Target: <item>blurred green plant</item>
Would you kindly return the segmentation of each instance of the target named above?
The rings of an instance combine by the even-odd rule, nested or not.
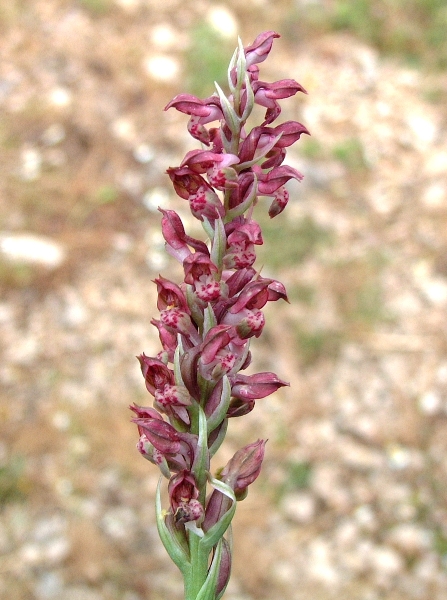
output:
[[[19,262],[13,262],[7,259],[0,257],[0,286],[4,287],[21,288],[27,287],[34,281],[37,276],[36,269],[31,265]]]
[[[386,262],[386,258],[379,253],[373,253],[362,258],[340,261],[333,265],[327,277],[339,314],[343,322],[344,335],[350,337],[370,331],[376,325],[391,318],[384,307],[383,290],[381,280],[381,273]]]
[[[358,138],[348,138],[332,147],[332,153],[333,157],[343,163],[351,171],[359,171],[364,170],[367,166],[366,159],[365,161],[363,146],[361,142]]]
[[[434,531],[434,538],[433,545],[435,552],[439,555],[447,562],[447,535],[439,528]]]
[[[80,4],[91,13],[96,16],[101,16],[107,14],[112,7],[113,3],[113,0],[79,0]]]
[[[314,254],[321,247],[331,245],[335,239],[332,231],[317,224],[311,216],[305,216],[298,220],[283,220],[281,227],[281,237],[278,236],[278,229],[269,218],[261,217],[260,219],[265,245],[260,247],[259,254],[260,262],[276,269],[287,267],[301,263],[308,257]],[[269,252],[264,249],[270,247]]]
[[[288,287],[288,296],[291,303],[299,302],[310,307],[314,302],[316,291],[312,286],[297,283],[293,283],[292,285]]]
[[[220,33],[211,25],[205,21],[201,21],[190,30],[190,43],[185,55],[186,86],[192,94],[202,97],[208,96],[215,92],[212,87],[212,82],[215,81],[224,87],[227,74],[228,55],[232,55],[233,45],[233,39],[229,40],[224,39]]]
[[[309,137],[305,136],[301,141],[301,144],[299,149],[301,156],[304,156],[305,158],[312,159],[324,158],[325,155],[324,148],[320,142],[314,138]]]
[[[93,202],[99,204],[107,204],[115,202],[119,196],[119,192],[115,186],[111,185],[101,185],[96,191],[93,198]]]
[[[313,471],[311,463],[304,461],[287,461],[284,465],[285,472],[283,481],[279,485],[275,487],[275,501],[280,502],[283,497],[289,493],[296,491],[308,489],[309,487]]]
[[[312,365],[322,358],[333,358],[337,356],[340,348],[343,341],[343,337],[342,333],[334,330],[326,329],[311,329],[301,324],[296,324],[295,329],[295,339],[299,356],[302,364],[305,368]]]
[[[0,466],[0,506],[10,502],[23,501],[28,494],[30,483],[25,473],[25,467],[26,465],[24,457],[17,455],[11,457],[9,461]]]
[[[317,3],[296,3],[283,22],[284,32],[291,39],[301,38],[305,37],[309,38],[333,31],[346,31],[353,34],[365,42],[377,48],[380,52],[401,57],[408,62],[420,66],[443,69],[447,67],[447,3],[443,0],[323,0]]]

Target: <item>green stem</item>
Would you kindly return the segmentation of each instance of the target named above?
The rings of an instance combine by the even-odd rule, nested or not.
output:
[[[191,569],[187,578],[185,577],[184,587],[185,591],[185,600],[196,600],[197,597],[206,579],[208,570],[208,553],[203,551],[203,548],[200,544],[200,537],[191,532],[189,534],[189,543],[191,562]]]

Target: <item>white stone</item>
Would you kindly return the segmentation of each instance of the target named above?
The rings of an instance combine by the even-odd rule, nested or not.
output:
[[[442,400],[439,394],[433,390],[429,390],[422,395],[419,400],[419,408],[423,414],[432,415],[438,414],[442,408]]]
[[[71,417],[67,412],[63,411],[56,411],[53,415],[51,420],[54,427],[60,431],[67,431],[71,424]]]
[[[411,455],[410,451],[406,448],[397,444],[393,444],[387,447],[387,456],[389,464],[392,468],[397,470],[401,470],[405,469],[409,467],[411,462]]]
[[[388,575],[393,575],[402,572],[404,568],[404,562],[401,556],[391,548],[384,546],[374,547],[371,553],[371,562],[374,569],[378,572]]]
[[[405,555],[412,555],[423,552],[431,547],[432,543],[432,535],[430,531],[420,526],[413,523],[402,523],[393,528],[387,535],[387,542],[392,545],[398,550]]]
[[[167,50],[171,50],[177,47],[179,38],[179,32],[170,25],[166,23],[162,23],[157,25],[151,30],[150,37],[152,43],[157,49],[166,51]]]
[[[447,189],[445,185],[440,182],[435,182],[428,185],[424,190],[421,197],[426,206],[430,208],[441,208],[445,205],[447,197]]]
[[[20,263],[40,265],[50,269],[54,269],[58,267],[63,263],[66,254],[64,249],[60,243],[43,236],[31,233],[5,233],[0,233],[0,253],[13,262]]]
[[[147,191],[144,195],[142,200],[145,207],[151,212],[158,213],[158,208],[168,208],[170,195],[164,187],[156,187]]]
[[[111,126],[111,130],[113,135],[117,138],[129,144],[133,144],[137,137],[136,129],[134,124],[129,117],[122,116],[114,121]]]
[[[53,123],[43,132],[42,137],[42,141],[45,145],[49,146],[53,146],[58,144],[64,140],[66,136],[65,127],[60,123]]]
[[[309,523],[314,518],[316,510],[316,504],[315,499],[309,492],[294,492],[286,495],[281,504],[282,511],[286,517],[292,521],[300,523]]]
[[[66,88],[60,87],[56,87],[51,90],[48,97],[51,104],[59,108],[63,108],[67,107],[71,104],[72,100],[72,94],[70,90]]]
[[[237,21],[233,13],[226,7],[222,5],[212,6],[207,15],[207,20],[216,31],[223,37],[231,39],[235,39],[239,29]]]
[[[104,515],[101,521],[102,527],[109,536],[115,539],[124,540],[126,539],[130,541],[137,522],[137,519],[134,511],[126,507],[110,508]]]
[[[312,541],[309,547],[309,574],[315,579],[328,585],[337,585],[340,581],[340,575],[334,563],[334,558],[329,543],[323,540],[317,538]]]
[[[21,178],[25,181],[33,181],[39,178],[41,174],[42,158],[40,151],[36,148],[26,146],[21,153],[21,162],[20,169],[19,173]]]
[[[178,78],[180,71],[180,66],[178,61],[176,58],[166,55],[162,55],[161,54],[147,57],[144,62],[144,67],[149,76],[156,80],[166,82],[170,82]]]
[[[133,155],[136,160],[141,163],[144,164],[151,162],[155,155],[155,151],[153,147],[146,143],[142,143],[137,146],[133,151]]]

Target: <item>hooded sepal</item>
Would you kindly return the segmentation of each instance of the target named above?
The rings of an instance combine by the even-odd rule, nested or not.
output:
[[[232,555],[232,543],[224,537],[221,539],[222,543],[222,551],[219,571],[219,575],[216,588],[216,600],[219,600],[223,595],[228,584],[230,577],[231,573]],[[231,524],[229,528],[230,533],[230,541],[231,540]]]
[[[213,430],[210,435],[208,440],[210,457],[211,458],[216,454],[223,442],[228,428],[228,420],[229,419],[225,418],[216,429]]]
[[[206,411],[208,414],[208,431],[211,432],[215,430],[222,422],[226,418],[231,398],[231,385],[227,376],[225,374],[214,389],[209,399],[206,407]]]
[[[157,485],[156,496],[156,520],[158,532],[161,540],[167,552],[172,560],[180,570],[185,578],[189,576],[191,569],[190,557],[187,548],[187,543],[186,538],[182,539],[181,529],[167,519],[174,517],[162,510],[161,503],[161,492],[160,488],[161,480],[161,476]]]
[[[198,414],[198,431],[199,429],[197,447],[195,452],[194,461],[191,470],[194,474],[200,489],[205,485],[207,476],[210,466],[210,459],[208,445],[207,420],[203,409],[199,406],[197,406]]]
[[[223,482],[209,476],[209,480],[214,489],[225,497],[230,499],[230,506],[221,514],[216,515],[218,519],[206,532],[204,536],[200,541],[200,545],[206,549],[211,550],[223,536],[227,530],[234,516],[236,508],[236,498],[234,493],[230,486]],[[212,507],[208,505],[206,510],[204,526],[205,525],[207,518],[214,522],[213,516],[206,512],[210,509],[212,512]],[[216,508],[220,511],[220,507]]]

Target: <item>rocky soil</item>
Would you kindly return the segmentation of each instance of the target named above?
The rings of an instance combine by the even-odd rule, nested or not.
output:
[[[0,599],[155,600],[183,598],[180,576],[157,539],[153,504],[158,472],[135,451],[137,436],[127,406],[148,401],[135,354],[158,352],[158,336],[149,321],[156,315],[154,276],[178,277],[177,267],[164,255],[157,206],[171,206],[186,216],[185,207],[173,194],[164,171],[195,145],[186,134],[184,116],[162,110],[172,96],[196,85],[202,62],[187,51],[200,23],[224,47],[233,48],[238,32],[247,44],[263,29],[286,30],[263,69],[264,80],[295,77],[310,94],[285,102],[284,119],[302,120],[313,134],[290,152],[290,162],[306,175],[303,183],[292,188],[289,210],[270,223],[263,217],[266,244],[259,258],[265,272],[286,283],[292,304],[269,306],[265,337],[252,347],[257,367],[275,371],[292,386],[258,403],[253,414],[232,424],[226,445],[214,466],[220,466],[241,445],[262,437],[269,438],[265,467],[236,516],[234,575],[225,597],[229,600],[382,600],[444,600],[447,596],[447,164],[446,73],[431,75],[391,62],[351,37],[334,34],[301,42],[290,19],[291,3],[243,2],[123,0],[40,0],[9,3],[1,8],[0,87],[2,177],[0,183]]]

